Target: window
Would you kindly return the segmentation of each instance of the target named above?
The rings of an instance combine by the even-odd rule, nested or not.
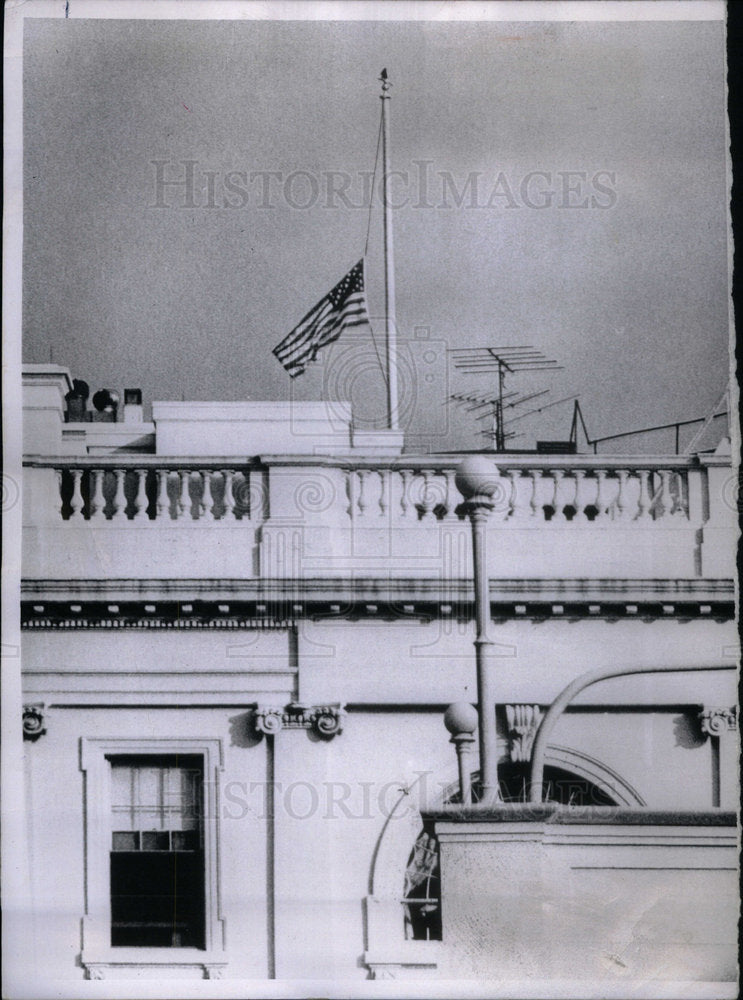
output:
[[[104,975],[107,968],[170,965],[200,967],[209,977],[225,966],[224,923],[221,913],[219,866],[219,817],[217,807],[222,768],[222,741],[209,739],[82,739],[80,765],[84,775],[85,883],[82,962],[90,977]]]
[[[420,940],[441,940],[440,876],[439,845],[434,835],[424,830],[419,836],[415,844],[406,869],[404,890],[405,930],[405,939]]]
[[[204,851],[202,815],[203,764],[199,757],[139,757],[111,757],[111,850],[110,854],[111,942],[112,947],[204,947]]]

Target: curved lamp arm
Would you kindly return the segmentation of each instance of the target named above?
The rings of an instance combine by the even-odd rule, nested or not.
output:
[[[616,677],[634,674],[653,673],[728,670],[736,669],[735,665],[712,664],[714,665],[630,666],[619,668],[602,668],[587,672],[574,679],[555,699],[546,713],[540,725],[533,745],[531,765],[530,788],[530,803],[541,803],[544,772],[544,759],[547,747],[547,742],[560,716],[574,697],[586,688],[600,681]]]

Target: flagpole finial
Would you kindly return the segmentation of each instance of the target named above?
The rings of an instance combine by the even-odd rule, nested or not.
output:
[[[384,97],[390,89],[391,85],[389,81],[387,72],[386,68],[383,68],[380,75],[379,79],[382,85],[382,96]]]

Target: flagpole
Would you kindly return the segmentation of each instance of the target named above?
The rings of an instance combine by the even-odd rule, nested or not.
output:
[[[390,120],[389,109],[390,105],[389,82],[386,69],[383,69],[379,78],[381,82],[383,162],[383,192],[384,241],[385,289],[385,320],[386,342],[388,424],[390,430],[398,430],[398,407],[396,345],[394,254],[390,183]]]

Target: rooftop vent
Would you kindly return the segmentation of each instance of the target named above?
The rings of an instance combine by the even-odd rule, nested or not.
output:
[[[92,400],[94,406],[97,412],[93,414],[93,421],[98,422],[116,422],[119,399],[118,394],[107,389],[100,389],[93,395]]]
[[[67,407],[65,416],[66,422],[84,422],[90,418],[87,412],[87,401],[89,394],[89,386],[85,381],[78,379],[73,379],[72,388],[65,396]]]
[[[123,419],[125,423],[139,423],[143,422],[142,392],[140,388],[124,388],[124,398]]]

